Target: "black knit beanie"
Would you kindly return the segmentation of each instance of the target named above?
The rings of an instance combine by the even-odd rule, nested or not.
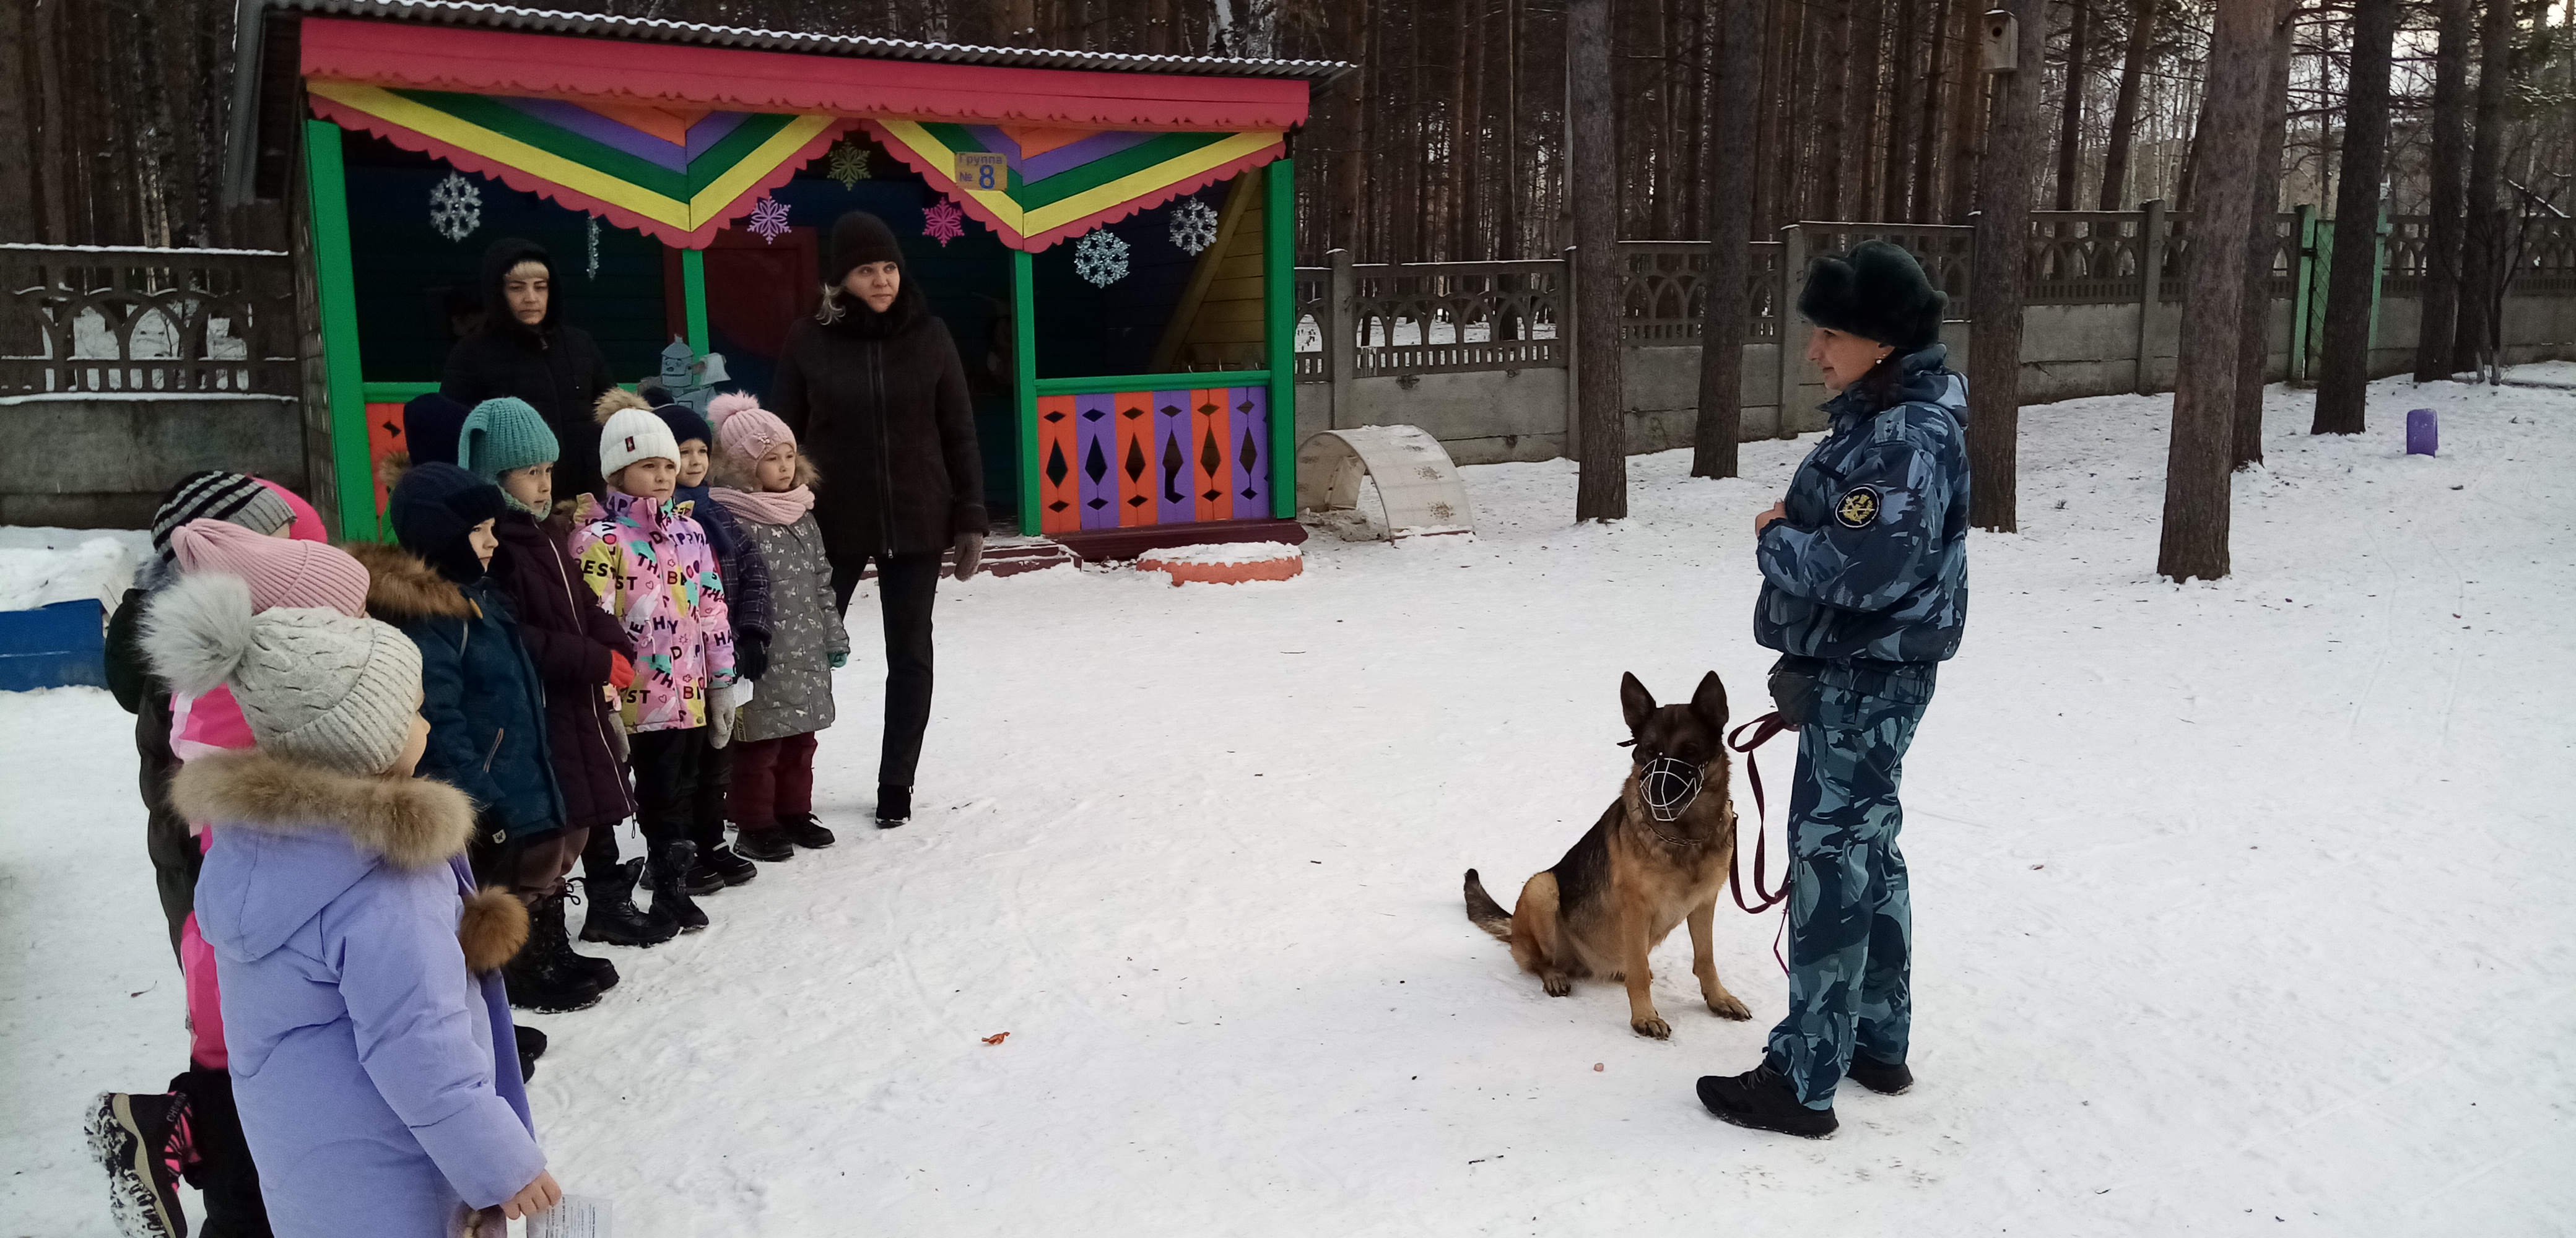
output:
[[[892,230],[877,215],[864,211],[850,211],[839,217],[833,225],[823,278],[825,286],[838,286],[856,266],[875,262],[902,262],[902,250]]]
[[[1889,345],[1903,353],[1912,353],[1937,342],[1948,296],[1931,286],[1916,258],[1900,246],[1873,240],[1855,247],[1845,256],[1822,256],[1813,261],[1797,303],[1798,312],[1814,324]]]
[[[459,584],[471,584],[487,571],[467,540],[469,532],[483,521],[498,518],[509,509],[498,487],[452,464],[433,462],[412,467],[395,485],[389,497],[387,514],[400,544],[429,563],[439,574]]]

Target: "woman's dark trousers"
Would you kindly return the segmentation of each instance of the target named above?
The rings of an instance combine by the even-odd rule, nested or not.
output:
[[[879,784],[887,786],[912,787],[934,694],[932,609],[941,568],[941,554],[894,554],[877,559],[887,670]],[[832,561],[834,593],[844,615],[869,557],[851,556]]]

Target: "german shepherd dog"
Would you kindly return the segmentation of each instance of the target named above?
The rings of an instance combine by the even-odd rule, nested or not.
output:
[[[1620,703],[1631,734],[1632,762],[1619,797],[1553,868],[1530,877],[1510,915],[1485,891],[1475,869],[1466,870],[1465,907],[1471,922],[1509,945],[1516,963],[1540,977],[1548,995],[1566,996],[1574,978],[1599,975],[1626,985],[1633,1031],[1662,1040],[1671,1033],[1650,997],[1649,953],[1679,922],[1688,921],[1700,991],[1715,1015],[1743,1021],[1751,1012],[1721,984],[1712,962],[1711,933],[1716,903],[1729,876],[1737,830],[1729,789],[1730,759],[1722,737],[1728,714],[1725,689],[1712,671],[1702,679],[1688,705],[1659,706],[1634,674],[1623,675]]]

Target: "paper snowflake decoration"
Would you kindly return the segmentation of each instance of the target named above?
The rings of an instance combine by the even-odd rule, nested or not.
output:
[[[762,237],[765,243],[774,244],[775,240],[789,231],[789,206],[765,195],[753,208],[746,230]]]
[[[963,212],[954,202],[943,200],[927,208],[924,213],[923,235],[938,240],[943,248],[951,241],[963,235]]]
[[[452,242],[461,242],[478,228],[480,223],[480,191],[460,173],[451,172],[449,176],[435,186],[430,193],[430,221],[434,230]]]
[[[1129,245],[1103,227],[1085,235],[1076,246],[1074,262],[1076,272],[1082,279],[1104,288],[1128,275]]]
[[[587,218],[587,278],[596,280],[600,264],[599,244],[600,231],[598,218],[594,216]]]
[[[1214,243],[1218,224],[1217,212],[1197,199],[1184,197],[1172,212],[1169,237],[1172,243],[1186,253],[1195,256]]]
[[[835,146],[829,157],[827,175],[847,189],[854,187],[857,181],[871,179],[870,157],[868,151],[844,140]]]

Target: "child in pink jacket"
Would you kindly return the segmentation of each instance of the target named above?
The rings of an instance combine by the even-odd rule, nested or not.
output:
[[[646,885],[653,891],[654,905],[687,932],[704,928],[708,920],[691,898],[721,889],[723,880],[701,864],[689,834],[711,798],[720,813],[722,785],[705,775],[711,750],[707,728],[710,689],[734,683],[736,670],[727,603],[716,559],[703,529],[685,507],[672,504],[680,466],[678,446],[664,422],[644,411],[621,408],[610,415],[603,429],[599,455],[608,493],[580,500],[570,551],[603,607],[618,618],[635,647],[635,678],[620,694],[635,784],[638,823],[647,843]]]

